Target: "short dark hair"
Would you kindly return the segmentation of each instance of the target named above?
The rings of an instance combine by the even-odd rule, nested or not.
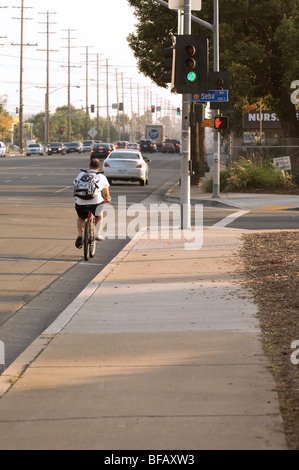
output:
[[[92,158],[94,159],[91,159],[90,164],[91,165],[89,165],[91,169],[100,169],[101,166],[100,161],[100,160],[96,158]]]

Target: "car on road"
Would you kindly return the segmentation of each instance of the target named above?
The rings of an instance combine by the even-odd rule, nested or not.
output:
[[[52,142],[54,143],[50,143],[47,148],[47,153],[48,155],[57,154],[65,155],[66,153],[66,145],[60,142]]]
[[[90,155],[90,159],[97,158],[102,159],[108,157],[108,156],[115,148],[113,144],[109,143],[95,143],[91,151]]]
[[[140,151],[143,152],[147,152],[152,153],[157,152],[157,146],[153,141],[146,139],[144,139],[140,141]]]
[[[127,141],[117,141],[115,144],[115,148],[118,149],[126,149],[128,144],[130,143]]]
[[[93,147],[95,142],[92,140],[87,140],[83,142],[82,149],[83,153],[86,152],[91,152],[91,151]]]
[[[76,141],[68,143],[66,150],[66,153],[82,153],[83,149],[82,143],[79,141]]]
[[[140,151],[132,150],[115,150],[107,157],[103,163],[103,171],[109,182],[111,185],[113,180],[139,182],[142,187],[148,184],[149,172],[149,168],[148,166],[149,160],[145,159]]]
[[[26,149],[26,156],[36,155],[40,155],[41,156],[45,154],[45,151],[44,146],[38,143],[32,143],[28,145]]]
[[[140,150],[140,144],[138,143],[128,143],[127,148],[130,149],[136,150]]]
[[[165,143],[169,144],[173,144],[175,148],[176,153],[181,153],[181,143],[180,141],[176,139],[166,138],[165,141]]]
[[[1,157],[6,157],[6,147],[4,143],[5,142],[0,142],[0,157],[3,158]]]
[[[171,143],[164,143],[162,146],[162,153],[176,153],[176,151],[175,146]]]

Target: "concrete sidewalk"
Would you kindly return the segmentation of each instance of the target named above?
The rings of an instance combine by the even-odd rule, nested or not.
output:
[[[249,209],[272,210],[299,210],[299,195],[283,194],[251,193],[221,193],[219,198],[214,198],[212,194],[204,192],[201,185],[196,186],[191,186],[190,195],[191,204],[203,204],[204,206],[219,207],[235,209]],[[180,203],[180,186],[178,182],[167,192],[166,197],[169,202]]]
[[[274,381],[261,345],[259,325],[256,317],[257,307],[243,285],[238,252],[242,243],[242,231],[228,228],[204,228],[204,245],[198,251],[186,250],[184,239],[149,240],[145,234],[136,237],[86,288],[80,295],[58,318],[0,377],[0,449],[34,449],[171,450],[257,450],[287,449]]]

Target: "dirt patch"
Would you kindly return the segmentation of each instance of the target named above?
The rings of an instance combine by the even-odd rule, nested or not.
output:
[[[299,232],[284,231],[280,232],[263,233],[244,235],[244,243],[241,253],[244,264],[244,270],[245,282],[252,292],[255,302],[258,307],[258,316],[262,333],[263,347],[269,359],[270,366],[275,379],[288,445],[291,450],[299,450]],[[297,344],[292,343],[297,340]]]

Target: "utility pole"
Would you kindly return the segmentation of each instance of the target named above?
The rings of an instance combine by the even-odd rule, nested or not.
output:
[[[45,122],[44,141],[45,147],[49,142],[50,133],[49,122],[49,91],[50,83],[49,85],[50,80],[49,76],[50,52],[58,52],[58,50],[50,50],[50,34],[57,34],[53,32],[50,33],[50,22],[49,19],[51,14],[56,14],[55,12],[51,12],[47,11],[48,12],[40,12],[39,14],[46,14],[46,22],[40,22],[40,24],[46,24],[46,33],[42,32],[39,34],[46,34],[47,40],[47,45],[46,49],[38,49],[39,51],[48,53],[47,54],[46,77],[46,82],[45,105]],[[57,23],[51,23],[52,25]]]
[[[69,29],[67,30],[63,30],[68,32],[68,37],[63,39],[67,39],[68,43],[67,50],[68,48],[68,65],[66,66],[60,66],[63,67],[67,67],[68,71],[68,125],[67,134],[68,142],[72,141],[71,140],[71,95],[70,97],[71,89],[71,68],[79,68],[82,66],[72,66],[71,63],[71,47],[71,39],[75,39],[76,38],[71,38],[71,31],[75,31],[73,30]]]
[[[97,131],[99,136],[100,127],[99,124],[99,109],[100,105],[99,96],[99,54],[97,54]]]
[[[118,135],[118,140],[120,140],[121,139],[120,134],[120,121],[119,104],[119,94],[118,77],[118,71],[116,67],[115,71],[116,77],[116,87],[117,105],[117,117]]]
[[[12,18],[17,19],[21,21],[20,44],[11,43],[11,45],[20,47],[20,74],[19,107],[19,146],[22,151],[24,146],[23,141],[23,118],[24,114],[23,105],[23,49],[25,45],[26,47],[33,46],[37,46],[37,44],[24,44],[24,21],[33,18],[24,18],[24,9],[33,8],[31,7],[24,7],[24,0],[21,0],[21,6],[17,7],[13,6],[15,8],[21,9],[21,18]]]
[[[89,110],[89,62],[90,64],[89,55],[90,57],[89,51],[89,47],[91,46],[87,46],[85,47],[86,51],[85,53],[86,59],[85,58],[86,75],[85,79],[86,85],[86,114],[85,137],[87,139],[89,138],[88,134],[89,122],[89,115],[90,117]]]
[[[106,59],[106,98],[107,116],[107,142],[110,142],[110,122],[109,103],[109,66],[108,59]]]

